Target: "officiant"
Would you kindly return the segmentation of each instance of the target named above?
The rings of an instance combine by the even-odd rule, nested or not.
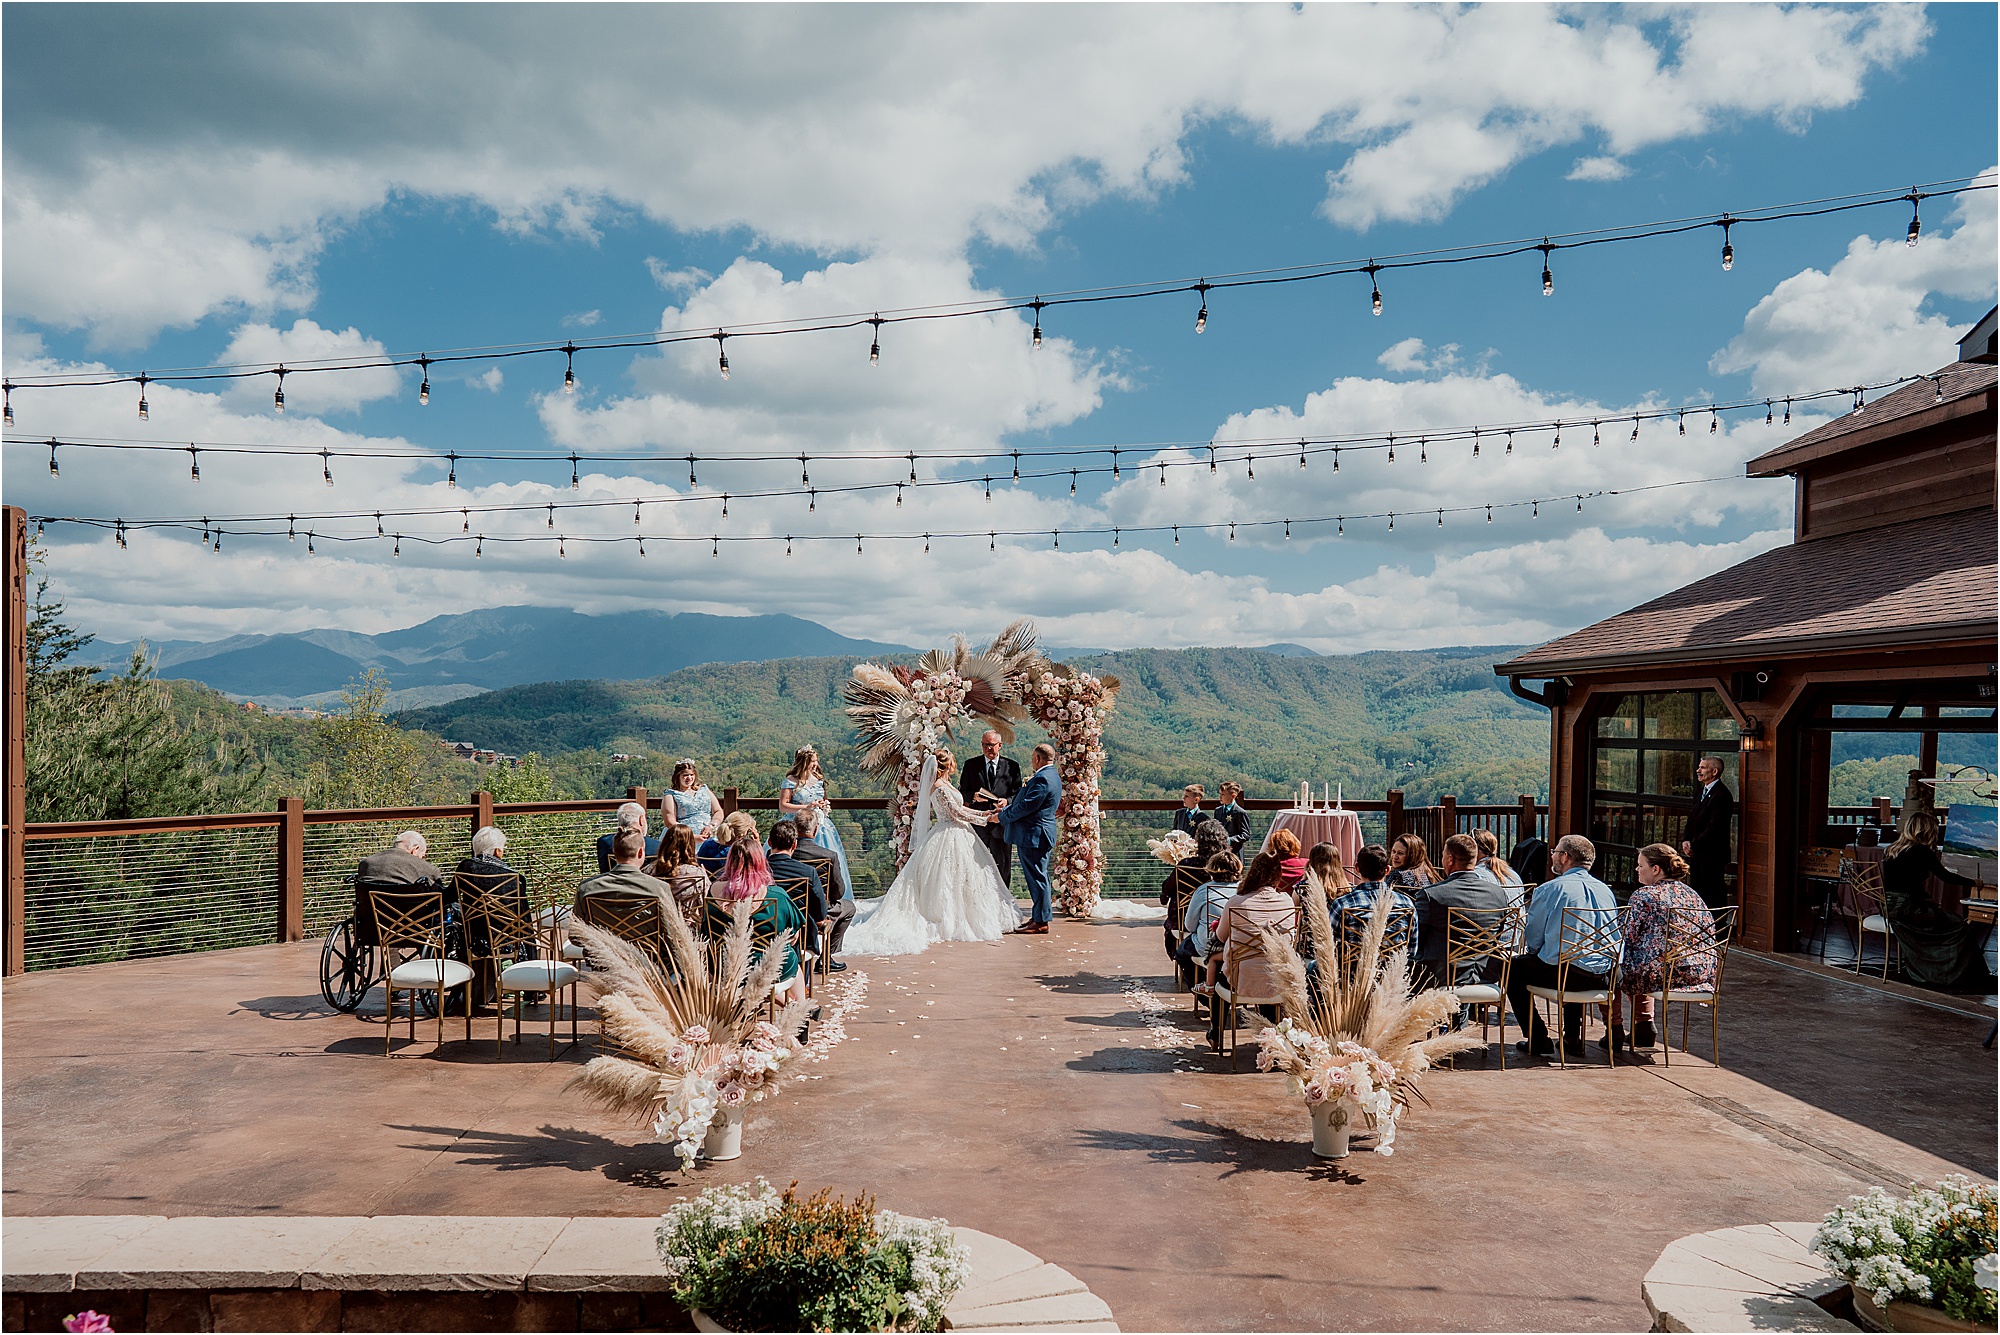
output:
[[[1017,763],[1001,754],[1003,739],[998,732],[989,730],[981,737],[981,754],[968,759],[961,768],[959,787],[961,797],[968,807],[984,813],[1005,806],[1022,788],[1021,772]],[[998,823],[973,827],[976,834],[992,855],[1003,883],[1011,884],[1012,847],[1006,841]]]

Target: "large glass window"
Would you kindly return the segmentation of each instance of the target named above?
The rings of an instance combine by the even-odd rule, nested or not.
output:
[[[1706,690],[1624,695],[1596,721],[1590,835],[1598,850],[1597,875],[1622,890],[1634,886],[1637,849],[1655,841],[1678,846],[1700,791],[1695,768],[1702,757],[1711,756],[1723,766],[1721,782],[1738,798],[1739,731],[1717,692]]]

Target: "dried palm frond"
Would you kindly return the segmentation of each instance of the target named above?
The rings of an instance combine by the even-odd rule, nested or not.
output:
[[[1036,658],[1033,623],[1021,618],[1004,629],[985,650],[974,652],[961,636],[954,636],[948,646],[923,653],[916,666],[858,664],[843,691],[845,711],[854,728],[862,771],[887,787],[895,787],[907,762],[909,739],[918,729],[918,712],[910,687],[921,676],[951,673],[965,680],[968,691],[962,709],[984,730],[990,727],[1012,742],[1015,724],[1029,717],[1018,697],[1017,679]]]

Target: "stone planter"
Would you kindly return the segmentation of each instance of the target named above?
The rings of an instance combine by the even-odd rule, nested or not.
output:
[[[719,1108],[705,1135],[699,1154],[700,1159],[712,1161],[727,1161],[741,1157],[742,1151],[741,1144],[743,1111],[741,1107]]]
[[[715,1320],[699,1308],[689,1308],[689,1314],[696,1331],[708,1333],[712,1335],[719,1333],[726,1335],[728,1329],[714,1321]]]
[[[1875,1304],[1871,1292],[1850,1284],[1857,1323],[1865,1329],[1890,1332],[1973,1332],[1989,1328],[1952,1317],[1940,1309],[1903,1300],[1892,1300],[1885,1309]]]
[[[1330,1101],[1310,1106],[1313,1129],[1313,1154],[1319,1158],[1336,1159],[1349,1157],[1351,1114],[1344,1101]]]

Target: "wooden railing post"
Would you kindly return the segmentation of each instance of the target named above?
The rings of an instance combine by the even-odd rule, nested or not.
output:
[[[25,737],[28,546],[24,509],[8,505],[4,511],[5,652],[4,713],[4,849],[0,849],[0,861],[4,861],[4,890],[0,892],[0,971],[9,976],[21,974],[25,967]]]
[[[284,797],[279,801],[277,833],[278,875],[278,907],[277,938],[279,942],[297,942],[304,938],[304,800],[299,797]]]
[[[1403,790],[1391,789],[1386,793],[1387,809],[1387,840],[1392,843],[1406,832]]]
[[[721,794],[722,813],[725,817],[732,814],[737,810],[740,797],[739,789],[735,787],[726,787]]]
[[[635,802],[643,809],[647,808],[648,802],[648,791],[643,785],[634,787],[628,787],[626,795],[627,800]]]
[[[1895,828],[1894,807],[1894,799],[1887,797],[1876,797],[1873,802],[1875,810],[1876,824],[1884,828]]]
[[[1459,831],[1456,799],[1454,795],[1447,794],[1439,798],[1439,847],[1441,851],[1443,842],[1456,835]]]
[[[471,818],[471,834],[476,834],[481,829],[494,824],[494,801],[490,792],[483,789],[471,793],[470,799],[475,809]]]
[[[1518,796],[1518,806],[1516,842],[1537,837],[1537,802],[1533,795],[1523,794]]]

